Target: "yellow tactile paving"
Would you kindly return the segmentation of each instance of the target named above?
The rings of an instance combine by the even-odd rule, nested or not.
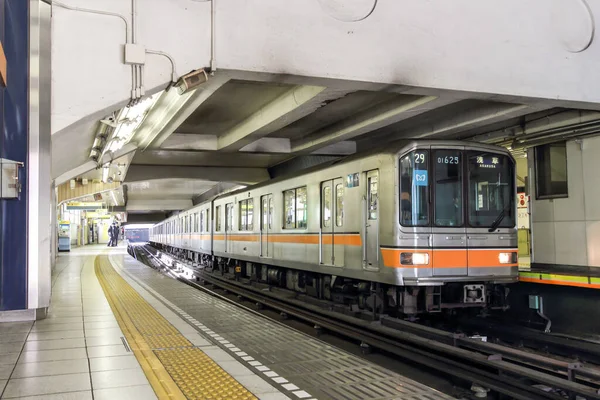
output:
[[[252,394],[204,353],[190,342],[159,313],[114,270],[106,256],[97,256],[95,263],[95,272],[121,328],[159,399],[212,399],[216,400],[235,399],[257,399]]]

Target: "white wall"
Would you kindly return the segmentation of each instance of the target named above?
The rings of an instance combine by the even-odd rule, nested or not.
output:
[[[532,213],[531,218],[532,224],[533,262],[542,263],[570,265],[586,265],[600,267],[600,191],[600,137],[583,139],[581,148],[579,143],[572,141],[567,143],[568,198],[545,200],[535,200],[535,185],[533,171],[533,150],[529,150],[531,191]]]
[[[53,9],[52,40],[52,70],[53,92],[52,133],[57,132],[87,116],[106,109],[128,100],[130,96],[132,75],[130,66],[123,64],[123,46],[125,42],[125,24],[118,18],[66,10],[55,5]],[[210,57],[210,3],[187,0],[138,0],[137,41],[150,49],[168,53],[175,59],[179,75],[208,65]],[[163,87],[171,80],[171,63],[165,58],[149,54],[146,61],[145,85],[147,89]],[[60,0],[71,6],[108,11],[121,14],[131,21],[131,0]]]
[[[351,0],[230,0],[217,2],[217,33],[216,60],[219,67],[223,68],[401,84],[405,85],[569,100],[600,101],[600,76],[596,73],[600,52],[600,41],[596,38],[588,49],[577,54],[568,50],[581,50],[590,40],[593,30],[593,22],[582,0],[491,0],[480,2],[469,0]],[[600,0],[587,0],[597,19],[600,14]],[[361,19],[375,5],[373,12],[360,22],[347,22],[336,19]]]
[[[596,38],[588,49],[580,52],[591,39],[592,23],[583,0],[489,0],[484,2],[433,0],[229,0],[216,2],[216,22],[215,51],[217,68],[226,69],[400,84],[410,86],[591,102],[600,102],[600,75],[596,71],[600,54],[600,41]],[[128,100],[131,87],[131,68],[123,64],[124,23],[116,18],[70,11],[54,6],[52,35],[53,133],[96,113],[117,107]],[[209,65],[211,44],[210,2],[187,0],[138,0],[138,42],[150,48],[170,53],[176,61],[179,75]],[[146,66],[146,88],[163,87],[170,79],[170,65],[167,59],[149,55]],[[131,0],[61,0],[70,5],[120,13],[131,19]],[[587,0],[597,19],[600,15],[600,0]]]

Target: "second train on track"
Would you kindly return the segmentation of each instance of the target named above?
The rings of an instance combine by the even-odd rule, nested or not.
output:
[[[150,241],[155,247],[222,273],[234,274],[316,297],[380,312],[409,315],[461,308],[503,308],[508,291],[505,284],[518,280],[515,161],[506,149],[472,142],[446,141],[411,141],[381,150],[355,156],[221,195],[169,218],[151,228]]]

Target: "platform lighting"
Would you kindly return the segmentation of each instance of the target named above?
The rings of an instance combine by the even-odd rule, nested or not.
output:
[[[111,196],[113,200],[115,206],[119,205],[118,204],[118,202],[114,193],[114,191],[109,192],[111,193]]]
[[[110,168],[110,164],[107,164],[103,166],[102,177],[102,182],[107,183],[108,179],[109,171]]]
[[[132,106],[123,108],[119,115],[113,135],[107,149],[110,152],[114,152],[122,148],[127,143],[130,141],[133,135],[144,119],[158,98],[161,94],[161,91]]]

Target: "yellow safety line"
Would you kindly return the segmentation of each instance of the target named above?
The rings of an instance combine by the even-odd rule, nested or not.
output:
[[[130,346],[159,399],[223,399],[255,399],[254,395],[245,388],[198,348],[194,346],[115,271],[106,256],[98,256],[95,261],[95,272],[121,328],[130,344]]]
[[[186,399],[166,370],[162,364],[150,349],[148,345],[131,320],[119,301],[113,297],[112,289],[110,290],[109,285],[101,270],[101,259],[99,255],[95,260],[95,272],[109,304],[122,331],[126,338],[129,345],[145,374],[155,393],[160,400],[165,399]]]

